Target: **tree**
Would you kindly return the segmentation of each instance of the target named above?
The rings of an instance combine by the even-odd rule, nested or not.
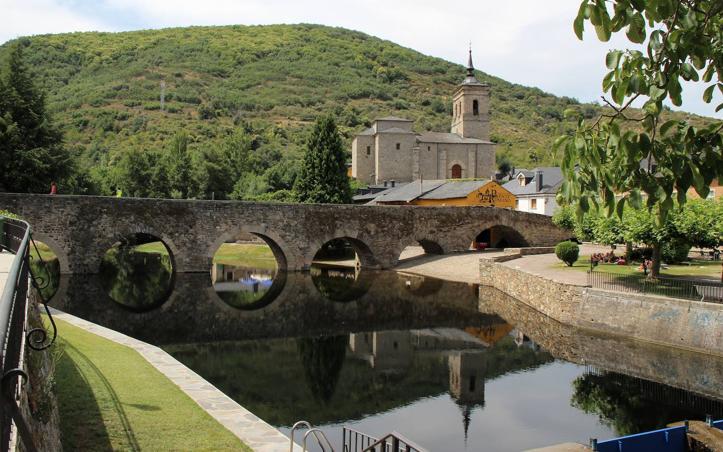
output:
[[[166,163],[170,187],[170,193],[172,197],[184,199],[188,197],[193,188],[191,158],[188,148],[188,135],[184,132],[179,132],[174,136],[169,150],[166,156]]]
[[[332,116],[323,116],[317,119],[313,130],[308,140],[302,164],[301,171],[296,182],[295,189],[298,201],[309,203],[351,203],[351,194],[346,166],[346,160],[341,139],[334,120]]]
[[[683,121],[670,120],[661,124],[662,103],[667,97],[676,107],[682,104],[681,80],[710,83],[715,75],[717,81],[705,89],[703,100],[710,103],[716,86],[723,91],[723,3],[718,0],[582,0],[573,28],[580,40],[587,20],[593,25],[600,40],[607,41],[611,35],[626,28],[626,35],[631,42],[641,44],[647,41],[644,52],[636,50],[611,50],[606,57],[606,64],[610,71],[603,79],[603,89],[612,98],[602,97],[611,110],[589,124],[580,116],[575,134],[560,136],[554,146],[565,150],[562,166],[565,179],[560,192],[561,202],[576,203],[578,215],[602,205],[609,217],[616,213],[621,216],[626,202],[637,209],[642,207],[642,192],[646,197],[646,208],[656,211],[657,224],[663,224],[674,207],[674,198],[681,206],[685,204],[687,191],[692,186],[703,199],[707,196],[712,180],[723,177],[722,132],[723,122],[713,121],[706,127],[696,128]],[[653,242],[652,278],[659,274],[661,242]],[[642,111],[634,113],[629,107],[638,99],[645,100]],[[637,131],[624,126],[630,122],[641,125]],[[575,110],[567,110],[566,115],[579,115]],[[608,9],[608,3],[612,4],[613,16]]]
[[[9,54],[6,66],[0,76],[0,191],[27,192],[47,192],[52,181],[57,181],[67,176],[72,167],[71,157],[62,144],[62,135],[54,126],[46,108],[44,94],[38,90],[24,61],[22,52],[24,40],[14,44]]]

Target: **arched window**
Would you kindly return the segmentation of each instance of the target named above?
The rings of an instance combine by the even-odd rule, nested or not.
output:
[[[458,164],[456,164],[452,166],[451,171],[451,178],[454,179],[460,179],[462,176],[462,167]]]
[[[478,100],[474,99],[476,100],[473,100],[473,114],[474,116],[478,116],[479,114],[479,107]]]

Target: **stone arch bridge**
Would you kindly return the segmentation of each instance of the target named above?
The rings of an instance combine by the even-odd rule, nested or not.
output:
[[[0,208],[18,214],[32,225],[34,238],[49,245],[58,256],[62,273],[97,273],[104,253],[123,237],[146,234],[159,238],[171,251],[175,272],[209,272],[215,251],[221,244],[237,236],[240,232],[253,233],[268,242],[282,268],[289,270],[304,270],[309,268],[316,252],[328,241],[337,238],[345,238],[353,244],[363,267],[390,268],[396,265],[401,251],[409,245],[420,244],[429,252],[445,253],[466,250],[479,234],[486,229],[495,228],[509,246],[549,246],[569,237],[570,233],[554,226],[548,216],[489,207],[362,206],[354,205],[282,204],[224,201],[151,199],[0,193]]]

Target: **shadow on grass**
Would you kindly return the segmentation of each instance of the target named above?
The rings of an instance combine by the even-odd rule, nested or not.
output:
[[[90,450],[97,451],[114,450],[99,405],[99,398],[107,394],[113,412],[120,423],[124,439],[123,450],[141,451],[138,443],[122,404],[111,384],[99,368],[82,352],[70,344],[64,342],[65,352],[58,364],[58,381],[64,382],[58,394],[61,417],[61,427],[64,450]],[[158,411],[160,407],[149,405],[130,405],[148,411]],[[95,386],[91,380],[97,380]]]

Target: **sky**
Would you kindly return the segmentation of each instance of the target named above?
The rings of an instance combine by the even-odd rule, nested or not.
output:
[[[600,101],[605,55],[609,49],[631,47],[624,37],[615,37],[606,43],[599,42],[592,30],[586,32],[584,41],[578,41],[571,27],[581,0],[481,0],[457,2],[434,0],[369,0],[357,1],[335,0],[8,0],[0,0],[0,43],[20,36],[78,31],[122,31],[195,25],[310,23],[338,26],[364,32],[448,61],[466,64],[468,45],[472,45],[475,67],[514,83],[537,87],[556,95],[573,97],[583,102]],[[721,101],[720,92],[710,105],[702,101],[703,84],[684,84],[682,110],[723,119],[723,111],[715,113],[715,105]]]

